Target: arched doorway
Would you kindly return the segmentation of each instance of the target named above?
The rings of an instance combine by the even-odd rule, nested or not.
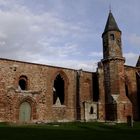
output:
[[[31,119],[31,106],[28,102],[24,102],[20,105],[19,112],[19,121],[22,122],[29,122]]]

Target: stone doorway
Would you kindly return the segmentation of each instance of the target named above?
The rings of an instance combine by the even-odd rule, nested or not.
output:
[[[20,105],[19,112],[19,121],[21,122],[25,122],[23,123],[28,122],[31,120],[31,106],[28,102],[24,102]]]

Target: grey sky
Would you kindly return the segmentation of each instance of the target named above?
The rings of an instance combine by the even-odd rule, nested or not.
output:
[[[82,69],[91,71],[95,71],[97,63],[102,57],[102,41],[101,36],[105,26],[109,10],[110,2],[112,6],[112,12],[122,32],[123,49],[124,55],[126,58],[126,64],[134,66],[140,53],[140,31],[139,27],[140,23],[140,7],[139,9],[140,1],[138,0],[116,0],[118,1],[110,0],[0,0],[0,57],[6,58],[45,64],[49,65],[53,65],[65,67],[78,69],[82,68]]]

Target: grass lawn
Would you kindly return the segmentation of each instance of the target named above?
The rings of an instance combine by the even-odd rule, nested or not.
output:
[[[0,140],[54,140],[52,139],[61,140],[110,140],[108,139],[117,140],[134,140],[132,139],[139,140],[140,138],[140,123],[134,123],[134,127],[132,128],[127,126],[126,124],[122,124],[112,125],[100,123],[79,123],[75,122],[77,123],[68,123],[56,124],[36,125],[31,125],[17,126],[4,124],[0,124]]]

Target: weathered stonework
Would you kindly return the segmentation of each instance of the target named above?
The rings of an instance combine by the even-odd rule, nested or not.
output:
[[[85,117],[85,121],[88,121],[86,122],[91,121],[95,121],[96,120],[97,122],[98,116],[98,112],[97,111],[98,107],[98,103],[97,102],[93,102],[88,101],[84,102],[84,109]]]
[[[136,67],[133,67],[124,65],[125,60],[122,53],[121,38],[121,32],[118,27],[112,14],[113,13],[109,13],[109,17],[103,34],[102,36],[103,40],[103,59],[98,63],[98,67],[96,72],[88,72],[81,70],[77,70],[65,68],[44,65],[18,61],[5,59],[0,58],[0,121],[3,122],[28,123],[38,123],[57,122],[80,121],[104,121],[127,122],[128,119],[140,120],[140,59],[139,57]]]

